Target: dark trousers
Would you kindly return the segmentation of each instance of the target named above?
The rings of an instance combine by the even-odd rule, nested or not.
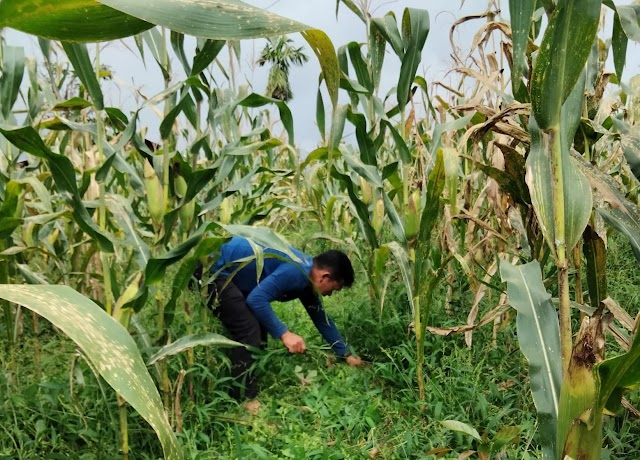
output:
[[[209,304],[215,314],[221,321],[227,330],[232,340],[257,348],[264,348],[267,341],[267,332],[260,324],[247,304],[245,296],[233,283],[226,279],[218,278],[209,287],[211,297]],[[258,391],[258,385],[257,380],[251,369],[254,362],[252,354],[255,350],[248,349],[244,347],[229,348],[229,356],[232,364],[231,375],[235,381],[230,394],[235,400],[250,399],[256,398]]]

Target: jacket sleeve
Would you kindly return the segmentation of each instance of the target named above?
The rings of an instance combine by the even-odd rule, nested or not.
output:
[[[295,286],[295,273],[290,270],[297,270],[296,268],[287,264],[283,264],[268,276],[261,280],[259,284],[251,291],[247,298],[247,303],[259,322],[274,338],[279,339],[288,329],[284,323],[277,317],[270,303],[283,297]]]
[[[324,310],[322,303],[319,297],[313,293],[309,292],[302,296],[300,299],[318,331],[338,356],[345,357],[350,354],[349,349],[333,320]]]

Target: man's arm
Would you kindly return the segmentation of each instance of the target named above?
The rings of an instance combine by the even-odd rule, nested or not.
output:
[[[345,358],[350,355],[349,349],[333,320],[325,311],[319,298],[311,292],[299,298],[300,299],[317,329],[324,339],[332,348],[337,355]]]
[[[247,298],[247,303],[261,325],[276,339],[280,339],[288,350],[292,353],[303,353],[306,349],[306,345],[303,339],[298,335],[289,331],[287,327],[278,317],[275,313],[270,302],[281,298],[297,286],[296,273],[290,271],[292,268],[286,265],[282,265],[271,274],[259,282],[257,287],[253,289]]]

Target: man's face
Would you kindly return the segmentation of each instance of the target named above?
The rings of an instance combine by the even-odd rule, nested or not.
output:
[[[343,283],[338,281],[334,280],[329,272],[324,270],[313,270],[311,274],[311,279],[317,291],[323,296],[330,296],[334,292],[338,291],[343,288]]]

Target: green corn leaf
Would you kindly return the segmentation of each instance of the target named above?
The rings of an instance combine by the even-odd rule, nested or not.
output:
[[[53,178],[59,191],[67,194],[67,198],[72,208],[73,215],[78,226],[97,241],[103,251],[113,252],[113,245],[110,238],[100,230],[91,217],[81,199],[76,181],[74,168],[70,160],[65,156],[52,152],[44,143],[37,132],[30,126],[20,128],[0,126],[0,132],[14,145],[20,149],[40,158],[47,160]]]
[[[166,43],[163,35],[157,28],[153,28],[143,32],[140,35],[150,51],[154,59],[162,72],[164,80],[169,81],[171,77],[171,62],[165,57],[166,53]]]
[[[635,42],[640,42],[640,5],[636,4],[634,5],[619,5],[616,7],[618,16],[625,35],[631,40]]]
[[[634,176],[640,181],[640,126],[636,125],[630,127],[629,131],[621,136],[621,144],[625,158]]]
[[[171,31],[170,36],[170,41],[173,51],[183,67],[184,71],[186,75],[192,75],[191,68],[187,59],[186,54],[184,48],[184,35],[174,31]]]
[[[406,288],[412,316],[413,317],[415,313],[415,303],[414,301],[416,297],[414,290],[414,280],[410,262],[409,256],[405,248],[398,243],[394,241],[383,245],[388,247],[395,258],[402,274],[402,278]]]
[[[320,134],[323,143],[326,143],[326,127],[325,116],[326,118],[324,102],[320,86],[318,86],[317,96],[316,101],[316,121]]]
[[[597,233],[589,226],[585,231],[583,237],[583,251],[585,255],[586,263],[587,282],[589,291],[590,305],[593,307],[598,307],[601,301],[607,297],[606,268],[606,247],[604,242]]]
[[[444,208],[441,198],[445,185],[445,177],[443,153],[442,149],[438,149],[436,156],[436,161],[434,167],[430,173],[428,179],[426,195],[424,199],[425,204],[421,214],[417,241],[415,249],[415,272],[414,283],[420,283],[426,274],[426,268],[431,248],[431,240],[433,231]]]
[[[345,154],[343,157],[348,165],[349,166],[349,170],[354,171],[364,178],[370,183],[376,187],[381,188],[382,186],[382,181],[379,174],[378,169],[373,166],[365,164],[357,157],[354,155]]]
[[[10,27],[30,34],[55,40],[84,42],[91,41],[104,41],[113,40],[137,34],[152,27],[152,24],[109,7],[94,0],[61,0],[54,2],[46,0],[3,0],[0,4],[0,27]]]
[[[340,4],[342,3],[361,19],[360,20],[366,23],[366,19],[365,15],[355,3],[351,0],[336,0],[336,18],[338,17],[339,7]]]
[[[55,104],[52,108],[52,110],[65,110],[63,111],[72,110],[81,110],[85,108],[89,107],[93,104],[82,98],[78,97],[74,97],[68,100]]]
[[[361,51],[360,44],[356,42],[351,42],[346,46],[359,83],[366,88],[368,92],[373,92],[373,86],[371,77],[367,63],[365,61]]]
[[[413,158],[404,140],[398,131],[389,121],[385,120],[381,120],[380,123],[382,133],[384,129],[388,129],[391,133],[395,143],[396,148],[403,163],[407,164],[412,164]]]
[[[545,32],[537,59],[533,70],[531,90],[532,107],[539,127],[545,129],[559,125],[561,108],[579,79],[592,47],[597,31],[600,19],[601,0],[560,0],[556,7]]]
[[[391,46],[395,53],[400,59],[402,61],[404,57],[404,45],[397,26],[395,15],[393,12],[389,12],[382,18],[376,18],[372,19],[372,24],[377,28],[379,32]]]
[[[543,233],[551,251],[555,254],[555,242],[559,239],[564,239],[568,252],[576,245],[585,229],[591,214],[592,206],[592,195],[590,185],[582,171],[576,167],[576,161],[569,155],[568,148],[561,148],[563,182],[565,231],[565,235],[557,235],[554,217],[554,201],[551,168],[551,136],[543,133],[538,129],[532,116],[530,120],[531,150],[526,162],[527,168],[526,180],[528,185],[533,205]]]
[[[193,64],[191,72],[191,75],[197,75],[207,68],[223,48],[226,43],[224,40],[206,40],[203,46],[196,54],[193,59]]]
[[[336,107],[333,114],[331,126],[329,136],[329,142],[328,146],[330,150],[338,150],[343,135],[347,113],[350,108],[349,104],[341,104]]]
[[[64,50],[73,66],[76,73],[85,87],[92,99],[96,109],[101,110],[104,108],[103,95],[96,75],[96,71],[89,56],[86,44],[62,42],[62,45]]]
[[[2,74],[0,77],[0,113],[6,121],[9,117],[12,109],[18,97],[24,73],[25,62],[24,49],[21,47],[7,46],[3,46],[2,53]]]
[[[369,51],[371,63],[371,75],[373,90],[375,92],[377,91],[380,83],[385,54],[386,44],[385,38],[376,25],[372,22],[369,29]]]
[[[220,225],[220,227],[224,229],[232,235],[250,239],[256,243],[263,245],[263,246],[275,249],[288,255],[293,260],[297,262],[301,262],[297,255],[290,250],[291,245],[284,237],[270,229],[265,227],[252,226],[248,225]]]
[[[341,173],[334,167],[332,170],[331,175],[339,181],[347,190],[348,195],[358,218],[358,222],[367,241],[370,247],[374,249],[378,247],[378,241],[370,219],[368,207],[357,195],[354,188],[354,185],[350,177]]]
[[[532,18],[536,2],[535,0],[509,0],[509,10],[511,21],[512,38],[513,48],[513,61],[512,82],[513,94],[517,95],[521,93],[523,85],[523,79],[525,68],[526,49],[530,31]]]
[[[405,51],[402,61],[397,89],[397,94],[399,109],[402,111],[409,100],[411,84],[414,80],[419,65],[421,61],[422,52],[430,29],[428,10],[409,8],[405,8],[403,15],[403,40],[406,44]]]
[[[636,215],[635,218],[622,210],[618,209],[612,209],[608,211],[603,209],[598,209],[597,212],[613,227],[627,237],[630,243],[636,259],[640,262],[640,219],[639,221],[640,215]]]
[[[182,0],[178,2],[171,0],[156,0],[152,3],[142,2],[133,2],[129,0],[100,0],[101,3],[129,15],[183,34],[205,38],[231,40],[281,35],[306,30],[308,26],[247,4],[238,0]]]
[[[280,100],[264,96],[254,93],[253,93],[238,102],[238,105],[245,107],[260,107],[272,103],[276,105],[279,111],[280,117],[288,136],[288,143],[295,146],[293,118],[290,110],[287,104]]]
[[[205,224],[200,227],[191,237],[173,249],[164,254],[157,257],[151,258],[147,264],[145,271],[145,285],[151,285],[159,283],[163,278],[167,268],[185,257],[193,247],[195,247],[201,240],[204,233],[211,224]]]
[[[459,174],[459,166],[460,168],[458,151],[454,148],[444,148],[443,151],[444,166],[445,172],[445,182],[451,210],[451,214],[453,215],[457,214],[457,205],[458,191],[457,193]]]
[[[407,244],[405,231],[403,223],[393,203],[386,192],[382,188],[381,191],[384,202],[385,212],[391,224],[391,229],[396,239],[400,244],[405,245]]]
[[[338,58],[333,44],[325,32],[317,29],[306,29],[301,34],[315,53],[321,67],[323,76],[333,107],[337,106],[340,81],[340,72]]]
[[[23,222],[23,218],[11,217],[0,217],[0,240],[9,238],[16,229],[21,226]]]
[[[502,281],[507,283],[507,291],[510,304],[517,310],[517,331],[520,348],[528,361],[533,399],[538,413],[540,432],[544,458],[555,458],[558,409],[562,377],[558,317],[549,295],[543,286],[540,266],[537,260],[518,267],[502,260],[500,267]]]
[[[356,128],[356,137],[360,153],[361,160],[366,164],[376,167],[377,165],[376,147],[372,139],[367,130],[367,122],[366,118],[363,114],[353,111],[350,106],[347,114],[347,118]]]
[[[616,10],[614,17],[612,35],[612,45],[614,66],[619,83],[622,82],[622,75],[626,62],[628,42],[628,38],[624,31],[621,23],[619,15]]]
[[[199,334],[183,336],[174,342],[168,345],[163,347],[151,357],[149,359],[147,365],[150,366],[170,355],[174,355],[195,347],[204,345],[220,347],[232,347],[245,346],[240,343],[227,338],[219,334],[211,333],[202,333]]]
[[[148,246],[142,237],[139,227],[140,223],[131,206],[131,204],[124,196],[112,194],[106,194],[106,204],[110,212],[125,236],[124,244],[132,250],[139,267],[142,271],[145,269],[151,257],[150,250]]]
[[[640,328],[634,336],[632,345],[628,352],[622,355],[598,363],[594,368],[594,373],[596,378],[597,398],[596,406],[594,410],[594,414],[600,414],[605,407],[611,411],[615,411],[619,408],[621,396],[625,390],[635,389],[640,387]]]
[[[129,334],[119,323],[109,316],[95,303],[68,287],[49,285],[0,285],[0,297],[24,306],[44,317],[68,336],[81,348],[89,360],[105,380],[150,424],[157,434],[164,451],[165,460],[182,460],[183,455],[165,414],[159,394],[153,381],[146,368],[137,346]]]

